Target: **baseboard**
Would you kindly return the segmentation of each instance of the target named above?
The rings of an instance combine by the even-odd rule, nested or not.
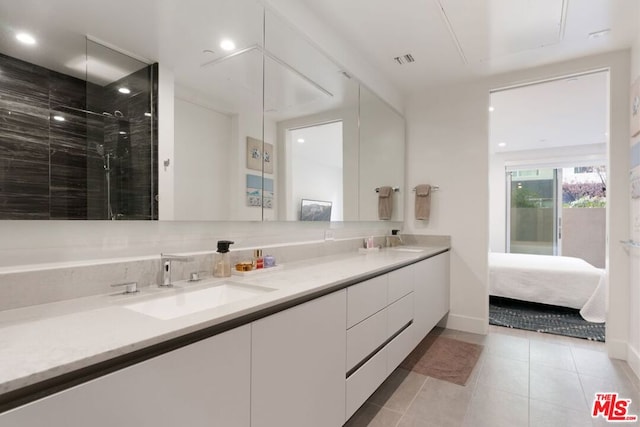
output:
[[[449,313],[439,324],[447,328],[466,332],[484,335],[488,334],[488,319],[465,316]]]
[[[640,355],[637,350],[630,345],[627,345],[627,362],[630,367],[637,377],[640,378]]]
[[[628,354],[628,344],[626,341],[607,339],[606,344],[607,352],[609,357],[614,359],[627,360]]]

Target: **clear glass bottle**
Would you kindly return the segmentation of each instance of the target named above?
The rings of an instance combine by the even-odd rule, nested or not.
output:
[[[229,246],[235,242],[232,241],[222,240],[217,242],[217,251],[214,255],[214,269],[213,273],[214,277],[231,277],[231,259],[229,251]]]

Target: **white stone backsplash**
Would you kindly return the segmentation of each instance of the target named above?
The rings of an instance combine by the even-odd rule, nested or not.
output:
[[[36,264],[0,268],[0,310],[4,310],[95,295],[123,292],[120,288],[112,288],[110,285],[136,281],[140,289],[161,283],[163,278],[160,253],[153,255],[123,258],[84,260],[73,262]],[[302,241],[295,239],[306,233],[300,233],[295,237],[289,236],[288,242],[281,236],[268,236],[263,234],[254,239],[243,236],[239,239],[232,236],[216,237],[211,246],[215,248],[215,241],[225,238],[235,239],[236,243],[231,251],[232,264],[252,260],[253,249],[263,249],[263,255],[273,255],[278,265],[307,259],[357,251],[363,244],[363,238],[370,235],[367,231],[378,232],[375,236],[375,245],[384,246],[386,236],[390,234],[388,230],[345,229],[335,228],[334,232],[335,240],[320,240]],[[193,260],[188,262],[172,262],[172,281],[187,280],[193,272],[198,272],[201,278],[212,277],[214,249],[192,251],[182,250],[162,252],[168,254],[192,256]],[[449,237],[411,236],[402,236],[403,244],[436,245],[449,244]]]

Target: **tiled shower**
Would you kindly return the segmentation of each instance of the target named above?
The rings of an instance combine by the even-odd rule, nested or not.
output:
[[[0,54],[0,219],[157,219],[157,124],[156,120],[157,66],[140,63],[135,71],[123,74],[132,59],[113,62],[111,68],[104,67],[105,58],[123,56],[95,43],[91,47],[95,55],[93,59],[87,57],[85,78],[65,74],[19,59]],[[99,65],[112,72],[100,75]],[[113,79],[117,66],[120,74],[117,80]]]

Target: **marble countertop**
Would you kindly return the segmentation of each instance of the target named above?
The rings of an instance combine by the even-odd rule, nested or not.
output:
[[[388,271],[447,250],[448,246],[431,246],[412,249],[384,249],[379,252],[363,254],[353,253],[317,258],[285,265],[282,269],[260,272],[254,275],[238,276],[222,279],[211,278],[196,282],[177,282],[173,288],[148,287],[133,295],[114,294],[94,296],[4,311],[0,311],[0,395],[7,393],[181,336],[284,304],[298,298],[339,288],[355,281]],[[275,289],[250,298],[167,320],[163,320],[130,310],[123,306],[156,298],[210,287],[225,281]]]

